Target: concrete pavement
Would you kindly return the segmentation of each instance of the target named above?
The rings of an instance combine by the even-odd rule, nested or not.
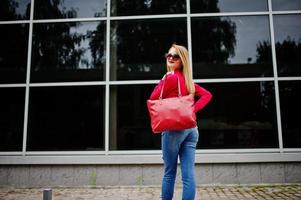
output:
[[[301,183],[296,184],[267,184],[245,185],[204,185],[198,186],[197,191],[196,200],[255,200],[253,199],[262,200],[270,199],[273,200],[277,199],[286,200],[301,200]],[[66,188],[62,187],[56,188],[52,188],[52,200],[160,200],[160,186],[113,186],[111,187],[94,187]],[[0,190],[0,200],[43,200],[43,190],[47,188],[22,188],[2,187]],[[182,188],[177,185],[175,192],[174,200],[180,200],[181,196]]]

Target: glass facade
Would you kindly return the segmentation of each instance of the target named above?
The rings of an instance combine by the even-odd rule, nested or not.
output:
[[[123,16],[144,15],[165,14],[173,14],[186,13],[186,1],[184,0],[178,0],[176,1],[172,0],[158,1],[160,0],[155,1],[149,0],[134,0],[130,1],[118,0],[112,0],[111,3],[111,15],[114,16]]]
[[[296,10],[300,10],[301,8],[301,2],[298,0],[272,0],[272,4],[273,10],[277,11],[281,11]]]
[[[28,24],[0,24],[0,40],[1,44],[0,51],[0,84],[11,83],[25,83],[26,81],[27,58],[28,38],[28,34],[29,28]]]
[[[0,88],[1,95],[0,102],[0,111],[1,109],[0,116],[0,151],[22,151],[23,132],[24,112],[25,88]]]
[[[268,4],[267,0],[246,0],[242,1],[238,0],[214,0],[210,1],[206,0],[190,0],[191,9],[191,13],[213,13],[234,12],[250,12],[267,11],[268,9]]]
[[[31,70],[30,82],[56,82],[79,81],[100,81],[104,80],[105,59],[105,21],[96,22],[94,21],[88,22],[52,23],[40,23],[34,24],[33,31]]]
[[[27,147],[28,151],[37,151],[54,150],[58,151],[69,150],[104,150],[104,106],[104,90],[103,86],[67,86],[65,87],[39,87],[31,88],[30,92],[28,122]]]
[[[301,20],[301,14],[297,15],[281,15],[275,16],[274,20],[275,32],[275,42],[276,54],[278,75],[282,77],[289,76],[301,76],[301,70],[300,66],[301,62],[300,58],[301,54],[301,23],[298,22]]]
[[[301,97],[300,93],[301,89],[301,81],[299,80],[297,81],[281,81],[279,84],[280,93],[281,107],[281,112],[283,136],[284,147],[293,148],[301,148],[300,123],[298,119],[298,115],[301,111],[300,104]]]
[[[84,18],[101,17],[106,15],[106,1],[104,0],[85,0],[87,1],[83,2],[80,0],[60,0],[56,1],[44,0],[38,0],[40,1],[35,1],[34,10],[34,19],[49,19],[72,18]]]
[[[199,79],[214,78],[264,77],[269,77],[273,76],[272,56],[270,46],[270,41],[269,20],[267,16],[229,16],[227,17],[196,17],[192,18],[191,23],[192,49],[193,63],[194,77]]]
[[[227,0],[215,1],[184,0],[172,1],[146,0],[124,1],[119,0],[57,1],[44,0],[34,1],[5,0],[0,2],[0,87],[1,94],[0,105],[0,153],[23,152],[51,152],[55,153],[74,152],[90,152],[90,154],[107,154],[126,151],[134,154],[138,151],[148,154],[160,149],[161,141],[160,134],[152,134],[146,102],[155,86],[166,71],[164,54],[174,42],[188,47],[190,52],[195,82],[213,93],[213,100],[197,114],[200,137],[197,147],[200,153],[206,150],[257,151],[271,149],[282,151],[292,148],[301,148],[301,127],[297,120],[301,109],[300,103],[301,71],[300,65],[301,49],[301,8],[300,1],[294,0],[250,1]]]
[[[277,148],[278,146],[277,122],[276,115],[275,98],[274,83],[271,81],[257,81],[255,82],[227,83],[220,83],[204,84],[204,87],[210,89],[214,96],[209,106],[202,111],[198,113],[198,124],[200,135],[200,139],[198,144],[198,148],[203,149],[217,149],[250,148]]]
[[[138,80],[161,79],[163,74],[167,71],[164,65],[164,54],[167,50],[169,44],[175,42],[183,44],[187,46],[187,24],[185,18],[177,18],[173,19],[166,18],[162,19],[126,20],[115,20],[111,22],[110,70],[110,80]]]
[[[5,0],[0,2],[0,19],[1,21],[12,20],[29,20],[30,18],[30,12],[31,0]]]

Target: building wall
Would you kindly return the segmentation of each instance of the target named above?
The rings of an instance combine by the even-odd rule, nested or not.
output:
[[[163,170],[162,165],[148,165],[142,164],[140,165],[45,165],[32,165],[0,166],[0,186],[33,187],[54,187],[101,186],[137,185],[160,185],[161,183]],[[197,164],[195,169],[197,185],[208,184],[255,184],[259,183],[263,184],[268,183],[301,183],[301,162],[293,163],[239,163],[209,164]],[[181,172],[179,167],[176,180],[178,185],[181,185]]]

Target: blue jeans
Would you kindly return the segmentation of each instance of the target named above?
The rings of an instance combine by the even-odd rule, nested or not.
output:
[[[177,161],[179,156],[181,166],[181,170],[183,187],[182,200],[194,200],[195,196],[196,185],[195,178],[194,170],[195,158],[195,151],[198,140],[199,135],[197,127],[193,128],[178,131],[168,131],[162,132],[161,141],[162,139],[162,149],[164,164],[164,174],[162,182],[162,200],[172,200],[174,191],[174,187],[177,171]]]

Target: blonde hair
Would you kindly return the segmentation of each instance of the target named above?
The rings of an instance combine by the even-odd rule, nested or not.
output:
[[[171,47],[171,48],[175,48],[176,52],[180,57],[182,64],[182,72],[185,78],[185,81],[186,87],[190,94],[194,94],[195,92],[195,88],[192,75],[192,69],[189,61],[189,57],[188,50],[183,46],[175,44],[174,43]],[[167,65],[167,71],[171,71],[171,70]]]

